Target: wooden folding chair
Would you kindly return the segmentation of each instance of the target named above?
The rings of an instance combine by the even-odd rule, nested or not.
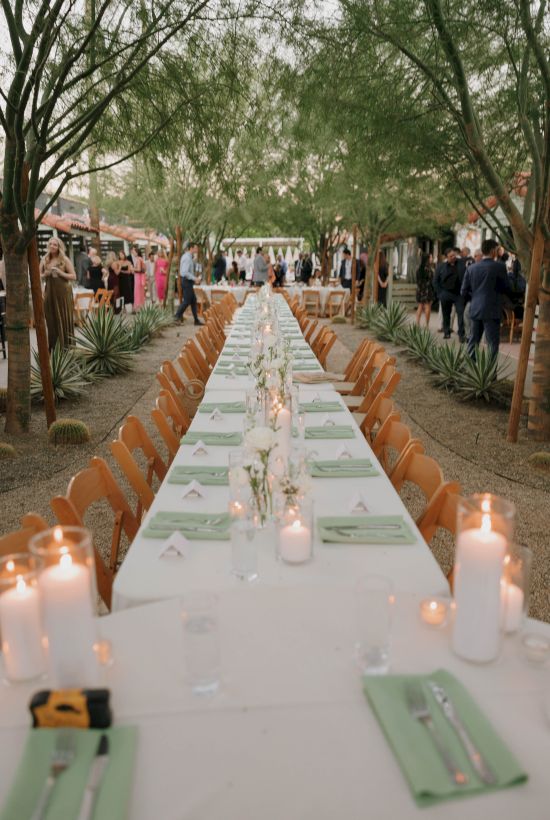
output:
[[[188,426],[191,422],[191,418],[186,407],[183,394],[185,393],[185,384],[180,392],[172,380],[167,374],[166,369],[160,368],[162,369],[156,373],[156,378],[161,387],[162,390],[169,392],[178,408],[178,410],[182,418],[186,419]]]
[[[321,298],[319,289],[313,288],[305,288],[303,291],[303,307],[307,315],[311,315],[318,318],[321,313]]]
[[[184,351],[188,353],[193,360],[201,375],[204,382],[208,381],[211,373],[211,368],[206,358],[198,346],[193,339],[188,339],[184,347]]]
[[[362,356],[358,358],[350,369],[349,380],[336,383],[335,388],[342,396],[358,396],[363,395],[368,387],[373,371],[378,368],[387,360],[391,363],[395,363],[395,358],[388,356],[382,345],[376,342],[370,342],[368,346],[363,351]],[[353,408],[355,404],[351,403],[349,407]]]
[[[27,513],[21,520],[21,528],[17,530],[7,533],[0,537],[0,558],[13,553],[20,553],[27,552],[30,539],[39,532],[43,531],[49,527],[48,523],[39,515],[34,513]]]
[[[76,293],[74,296],[74,309],[76,322],[80,327],[83,321],[92,309],[94,301],[94,294],[90,292],[91,293]]]
[[[424,448],[421,442],[417,439],[413,438],[410,428],[398,419],[392,419],[391,415],[382,423],[372,444],[372,449],[375,455],[379,460],[387,473],[392,477],[394,471],[404,455],[411,447],[417,452],[424,452]],[[396,456],[394,460],[393,466],[390,467],[389,458],[390,451],[395,452]]]
[[[179,355],[177,361],[183,372],[189,379],[200,381],[203,386],[206,382],[203,376],[202,371],[196,364],[194,360],[190,355],[188,351],[184,350]]]
[[[155,408],[151,412],[151,416],[161,436],[167,447],[170,457],[170,463],[177,453],[180,445],[180,440],[187,430],[189,426],[182,415],[178,406],[170,392],[166,390],[161,390],[155,404]]]
[[[317,342],[318,336],[315,341],[317,343],[315,344],[314,351],[321,365],[326,369],[328,354],[335,343],[337,338],[336,334],[331,330],[325,327],[323,330],[322,334],[320,334],[321,338]]]
[[[196,297],[197,303],[197,312],[199,316],[204,316],[204,312],[206,311],[210,304],[209,300],[205,292],[202,288],[198,286],[194,286],[194,292]]]
[[[135,537],[139,528],[139,523],[132,512],[123,492],[105,461],[98,457],[92,457],[88,466],[76,474],[69,483],[66,495],[54,497],[51,501],[51,507],[60,524],[78,526],[85,526],[85,515],[90,506],[97,501],[106,500],[114,511],[114,525],[112,531],[109,560],[105,563],[95,543],[93,544],[98,591],[101,597],[109,609],[111,608],[113,580],[118,569],[120,541],[123,530],[131,543]]]
[[[136,513],[136,520],[141,521],[143,511],[149,509],[154,498],[152,486],[155,474],[161,483],[166,475],[167,469],[155,446],[138,417],[130,415],[119,429],[118,439],[112,442],[110,446],[113,456],[132,487],[138,498]],[[145,475],[134,456],[135,451],[141,451],[146,463],[146,470]]]
[[[384,393],[386,396],[391,397],[397,386],[401,378],[401,376],[394,366],[388,360],[380,369],[374,378],[371,384],[357,408],[357,412],[362,413],[367,413],[373,401],[379,393]]]
[[[325,315],[331,318],[335,315],[342,314],[346,295],[347,295],[347,291],[343,290],[334,290],[328,294],[325,307]]]
[[[384,393],[379,393],[372,403],[368,413],[364,415],[355,413],[353,415],[367,441],[370,443],[374,442],[375,438],[382,429],[383,425],[388,423],[389,420],[394,421],[400,421],[400,415],[395,406],[391,398]]]
[[[435,492],[424,511],[417,520],[417,525],[425,541],[429,544],[433,538],[437,529],[443,528],[455,536],[456,532],[457,515],[458,505],[461,499],[462,488],[458,482],[445,482]]]

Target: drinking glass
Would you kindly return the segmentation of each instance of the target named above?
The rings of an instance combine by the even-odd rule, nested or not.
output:
[[[219,689],[221,674],[221,660],[219,626],[218,599],[214,594],[203,592],[192,592],[182,600],[181,615],[183,627],[184,657],[187,680],[194,695],[212,695]]]
[[[42,637],[42,625],[35,558],[28,553],[8,554],[0,559],[0,634],[6,680],[10,682],[25,681],[40,677],[46,670],[46,660]]]
[[[258,532],[261,536],[261,531],[257,526],[256,515],[246,515],[232,520],[231,529],[232,573],[237,577],[246,581],[252,581],[258,579]]]
[[[530,579],[532,560],[532,552],[528,548],[512,543],[504,560],[503,574],[501,581],[501,612],[505,633],[512,633],[522,629],[527,616],[529,604]]]
[[[357,624],[356,661],[363,675],[383,675],[388,672],[390,664],[391,631],[394,599],[395,600],[393,584],[389,578],[378,575],[367,575],[360,579],[356,584],[355,597]]]

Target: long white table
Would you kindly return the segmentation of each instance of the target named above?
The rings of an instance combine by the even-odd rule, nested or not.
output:
[[[105,672],[105,684],[111,688],[116,723],[138,725],[139,742],[130,820],[247,820],[254,817],[264,820],[397,820],[427,816],[443,820],[547,820],[550,795],[548,764],[550,757],[550,672],[529,666],[520,656],[517,635],[506,638],[500,660],[488,666],[469,665],[451,654],[448,628],[436,631],[420,623],[417,607],[422,596],[445,591],[445,579],[420,535],[411,547],[315,544],[315,558],[308,565],[290,566],[276,563],[271,546],[261,549],[258,581],[250,585],[231,577],[228,542],[193,542],[185,558],[157,558],[161,543],[137,535],[115,583],[115,613],[100,619],[101,632],[113,645],[115,664]],[[478,797],[440,803],[433,810],[417,808],[362,691],[360,676],[353,659],[356,636],[353,589],[357,576],[373,571],[391,576],[397,587],[390,671],[397,673],[427,673],[444,666],[465,684],[530,776],[526,785]],[[220,691],[210,699],[193,696],[186,681],[179,597],[194,589],[215,590],[219,596],[222,681]],[[375,478],[314,480],[312,494],[319,514],[346,512],[350,495],[358,489],[365,493],[372,513],[400,513],[414,526],[383,472]],[[26,706],[35,686],[4,687],[0,701],[0,801],[12,782],[29,724]],[[151,510],[222,510],[227,503],[228,487],[207,487],[204,501],[180,501],[184,486],[163,483]],[[307,442],[320,456],[331,457],[342,442],[357,455],[373,455],[355,427],[356,439]],[[213,447],[196,464],[226,464],[229,448]],[[205,401],[236,399],[239,392],[209,387]],[[239,430],[243,418],[229,413],[216,429]],[[196,414],[192,429],[214,429],[206,414]],[[193,464],[189,446],[182,446],[174,463]],[[550,626],[532,621],[528,628],[549,635]],[[333,418],[354,425],[346,409]],[[330,387],[319,391],[322,398],[337,398]],[[319,423],[319,414],[310,414],[307,423]]]

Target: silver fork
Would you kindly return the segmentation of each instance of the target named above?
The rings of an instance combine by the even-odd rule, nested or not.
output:
[[[427,729],[442,760],[450,775],[453,782],[459,786],[463,786],[467,784],[468,780],[467,776],[456,764],[450,751],[441,737],[433,722],[432,717],[425,694],[420,683],[413,683],[411,682],[406,685],[406,695],[407,703],[411,716],[423,724]]]
[[[75,739],[74,730],[68,729],[63,729],[58,731],[56,743],[51,755],[50,762],[50,770],[47,778],[44,784],[38,801],[33,814],[31,820],[42,820],[45,818],[50,798],[56,782],[59,775],[69,767],[73,761],[76,753],[75,748]]]

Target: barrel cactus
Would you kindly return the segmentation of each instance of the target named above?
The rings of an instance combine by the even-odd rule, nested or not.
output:
[[[0,460],[12,458],[16,457],[16,452],[15,448],[11,445],[5,442],[0,442]]]
[[[550,451],[540,451],[532,454],[528,459],[529,464],[535,468],[546,472],[550,473]]]
[[[0,412],[4,412],[6,411],[7,403],[7,389],[5,388],[0,388]]]
[[[50,442],[55,445],[72,444],[81,444],[90,441],[90,431],[85,423],[77,419],[61,419],[52,423],[49,429],[48,434]]]

